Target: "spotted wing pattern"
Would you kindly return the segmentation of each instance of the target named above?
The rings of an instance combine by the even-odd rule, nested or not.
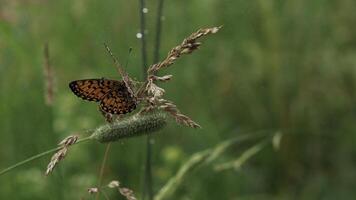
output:
[[[73,81],[69,84],[70,89],[72,90],[75,95],[85,100],[98,102],[99,101],[110,91],[114,88],[119,87],[123,84],[120,81],[103,79],[87,79],[83,80],[79,80]]]
[[[101,101],[100,105],[100,109],[105,112],[107,112],[113,114],[125,114],[131,112],[135,109],[137,104],[135,98],[131,95],[127,89],[125,90],[112,90],[106,95],[104,97]]]
[[[117,114],[123,114],[131,112],[135,109],[137,104],[136,100],[132,94],[131,94],[123,81],[112,80],[104,79],[86,79],[84,80],[80,80],[72,81],[69,85],[70,89],[72,90],[75,95],[85,100],[91,101],[100,102],[100,109],[106,113]]]

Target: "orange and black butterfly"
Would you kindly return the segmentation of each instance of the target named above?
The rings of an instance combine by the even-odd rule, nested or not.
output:
[[[97,102],[100,102],[99,108],[103,113],[118,114],[124,114],[132,112],[136,108],[137,104],[136,98],[132,92],[131,88],[128,88],[124,81],[103,79],[90,79],[78,80],[72,81],[69,85],[70,88],[75,95],[85,100]]]

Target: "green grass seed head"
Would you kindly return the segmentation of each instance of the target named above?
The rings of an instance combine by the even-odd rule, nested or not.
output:
[[[91,138],[103,143],[116,141],[123,138],[134,137],[153,133],[163,128],[167,123],[167,116],[165,113],[156,111],[157,112],[153,112],[142,114],[136,114],[131,116],[127,118],[121,119],[110,124],[105,125],[97,128],[91,136]]]

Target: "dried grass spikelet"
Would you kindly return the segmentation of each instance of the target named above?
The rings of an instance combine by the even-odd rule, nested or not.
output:
[[[122,187],[119,181],[117,180],[113,180],[104,187],[99,187],[101,188],[96,187],[92,187],[87,189],[87,190],[89,194],[94,194],[101,193],[107,198],[105,199],[109,199],[105,192],[104,191],[105,188],[113,189],[117,189],[121,195],[127,199],[128,200],[137,200],[137,199],[134,194],[133,190],[130,189],[126,187]]]
[[[54,169],[60,161],[64,159],[67,153],[69,147],[74,144],[78,141],[78,136],[74,135],[70,136],[69,136],[64,139],[58,144],[60,147],[58,151],[53,155],[50,162],[47,167],[45,174],[46,176],[50,174]]]
[[[137,200],[135,196],[134,195],[133,191],[130,189],[128,188],[123,187],[119,188],[119,190],[120,194],[124,196],[127,200]]]
[[[201,126],[195,122],[189,117],[181,113],[177,107],[173,102],[165,100],[161,100],[160,110],[161,109],[162,109],[167,112],[175,119],[177,123],[182,124],[189,127],[196,128],[201,128]]]
[[[117,188],[121,195],[125,197],[128,200],[137,200],[134,194],[133,190],[130,189],[126,187],[122,187],[120,186],[120,182],[116,180],[114,180],[110,182],[107,186],[108,188],[112,188],[113,189]]]
[[[162,68],[167,67],[173,64],[181,55],[185,54],[189,54],[193,52],[194,50],[198,49],[201,44],[200,42],[197,42],[198,39],[204,36],[211,34],[217,33],[222,26],[218,27],[200,29],[190,35],[190,36],[183,40],[183,42],[179,45],[173,48],[168,54],[166,58],[162,61],[149,67],[148,72],[148,74],[153,74]]]
[[[110,124],[105,125],[100,127],[95,130],[91,136],[91,138],[103,143],[108,142],[116,141],[123,138],[133,137],[148,134],[154,133],[154,132],[159,130],[164,127],[167,123],[167,117],[165,113],[156,111],[153,111],[142,114],[136,114],[129,117],[118,120]]]
[[[93,188],[88,188],[87,190],[89,194],[95,194],[99,192],[99,189],[95,187],[91,187]]]
[[[152,65],[148,68],[147,73],[147,79],[143,86],[138,91],[136,95],[138,98],[142,100],[145,105],[143,109],[140,112],[142,113],[147,112],[153,109],[157,108],[166,112],[172,116],[175,119],[177,123],[182,124],[189,127],[196,128],[200,128],[200,125],[192,120],[191,118],[181,113],[175,104],[171,101],[165,100],[163,97],[165,90],[154,83],[157,81],[165,82],[170,80],[172,77],[172,75],[156,76],[157,71],[163,68],[166,68],[171,65],[180,57],[185,54],[189,54],[198,49],[201,43],[196,41],[200,38],[207,35],[217,33],[222,26],[218,27],[200,29],[193,33],[188,37],[179,45],[173,48],[168,54],[166,58],[162,61],[158,63]]]

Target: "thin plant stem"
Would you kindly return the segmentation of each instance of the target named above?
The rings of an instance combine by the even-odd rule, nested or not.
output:
[[[141,39],[141,44],[142,64],[143,79],[146,79],[147,73],[147,49],[146,44],[145,25],[146,27],[145,20],[145,11],[144,13],[145,5],[145,0],[139,0],[140,25],[140,31],[142,36]],[[150,136],[146,136],[146,159],[144,177],[144,187],[143,192],[142,199],[144,199],[146,195],[146,191],[147,191],[149,199],[150,200],[152,200],[153,196],[152,189],[152,185],[151,158],[151,151],[150,140]]]
[[[148,134],[146,142],[146,179],[145,177],[146,187],[147,191],[149,200],[153,200],[153,191],[152,168],[151,170],[152,164],[152,145],[150,136]],[[157,11],[156,26],[155,44],[154,48],[153,61],[155,63],[159,61],[160,44],[161,36],[161,29],[162,25],[161,20],[164,0],[159,0],[158,5]],[[147,69],[145,66],[144,71],[145,69],[145,75],[147,75]]]
[[[139,0],[140,2],[139,1],[140,7],[139,5],[140,11],[139,9],[140,17],[140,31],[142,36],[141,39],[141,47],[142,61],[143,77],[145,78],[147,74],[147,54],[146,39],[145,28],[146,30],[145,17],[145,11],[144,13],[145,5],[145,0]]]
[[[101,192],[102,192],[105,199],[106,200],[110,200],[108,195],[105,191],[101,190]],[[99,193],[98,191],[97,195]]]
[[[106,164],[108,156],[109,151],[110,149],[111,143],[108,143],[106,146],[106,147],[103,160],[101,164],[101,166],[99,174],[99,180],[97,188],[100,188],[101,187],[104,173],[104,171]],[[99,196],[100,192],[98,192],[95,199],[98,200],[99,198]]]
[[[244,151],[242,155],[237,158],[236,160],[221,164],[215,166],[214,169],[217,171],[221,171],[229,169],[231,169],[231,168],[236,170],[240,169],[242,165],[259,152],[270,143],[270,138],[268,138],[266,139],[261,141]]]
[[[158,4],[156,20],[156,26],[155,41],[154,52],[153,63],[157,63],[159,61],[160,51],[161,34],[162,26],[162,22],[163,10],[164,0],[159,0]]]
[[[142,196],[143,200],[145,197],[147,191],[148,199],[148,200],[152,200],[153,198],[153,190],[152,167],[152,148],[151,137],[149,134],[146,139],[146,153],[145,176],[145,189],[142,191],[144,192]],[[155,38],[153,59],[154,63],[159,61],[159,55],[161,35],[161,29],[162,25],[161,20],[163,10],[163,6],[164,0],[159,0],[158,5],[157,11],[156,26],[156,33]],[[145,18],[143,10],[145,6],[144,4],[144,0],[140,0],[141,4],[141,32],[143,33],[142,42],[142,50],[143,64],[144,62],[143,69],[144,73],[143,74],[145,78],[147,75],[147,53],[144,35],[145,27]]]
[[[27,163],[35,160],[57,151],[63,147],[58,146],[60,147],[57,147],[33,156],[26,159],[11,166],[7,168],[0,171],[0,176],[1,176],[14,169],[23,165]],[[79,140],[74,144],[73,145],[81,143],[87,141],[91,139],[90,135],[89,137],[84,138]]]
[[[151,138],[149,134],[146,139],[146,156],[145,173],[145,190],[143,191],[147,190],[148,198],[148,200],[152,200],[153,199],[152,180],[152,167],[151,169],[152,163],[152,151]]]
[[[130,47],[128,51],[127,59],[126,60],[125,67],[127,70],[129,62],[131,53],[132,51],[132,47]]]

